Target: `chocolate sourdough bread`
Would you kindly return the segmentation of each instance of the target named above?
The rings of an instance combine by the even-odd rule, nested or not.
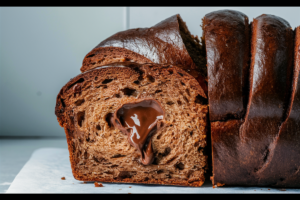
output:
[[[74,177],[78,180],[85,181],[118,182],[196,186],[201,186],[204,182],[204,174],[207,167],[207,155],[203,155],[203,149],[206,145],[207,121],[208,108],[206,96],[196,79],[183,70],[173,65],[143,64],[126,62],[112,64],[89,70],[72,79],[62,88],[57,97],[55,112],[60,125],[65,128],[70,156],[71,165]]]
[[[143,28],[131,29],[117,33],[103,41],[85,56],[81,69],[81,72],[111,63],[120,62],[152,63],[165,64],[173,64],[185,70],[198,80],[202,88],[207,92],[207,71],[205,55],[205,48],[200,43],[199,39],[191,35],[185,23],[181,18],[179,14],[177,14],[166,19],[152,27],[148,28]]]
[[[260,15],[249,26],[248,17],[241,12],[229,10],[222,10],[209,13],[203,18],[203,45],[189,31],[179,15],[175,15],[150,28],[133,29],[117,33],[99,44],[84,59],[80,75],[69,81],[61,90],[57,97],[55,112],[59,122],[66,132],[73,174],[76,179],[84,181],[139,183],[196,186],[201,186],[204,181],[204,174],[210,164],[210,160],[203,148],[211,142],[213,171],[212,181],[215,186],[227,185],[293,187],[300,187],[300,88],[300,27],[293,32],[288,22],[273,15]],[[211,139],[206,135],[211,129]]]

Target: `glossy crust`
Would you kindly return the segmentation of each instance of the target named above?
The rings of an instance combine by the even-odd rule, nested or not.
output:
[[[222,173],[215,173],[213,179],[213,184],[238,185],[243,185],[274,186],[287,187],[291,186],[296,182],[290,181],[282,183],[292,174],[288,172],[277,174],[276,170],[272,171],[269,167],[288,169],[289,162],[282,164],[282,157],[278,157],[275,161],[273,157],[275,149],[280,149],[281,153],[290,155],[293,151],[283,150],[284,146],[277,142],[280,132],[280,127],[287,117],[291,102],[293,73],[293,62],[294,42],[293,31],[288,23],[281,18],[271,15],[262,15],[254,19],[252,26],[252,37],[251,52],[252,56],[250,70],[250,86],[249,99],[245,119],[239,130],[239,136],[234,132],[234,139],[230,136],[219,140],[215,138],[214,143],[225,144],[215,151],[220,152],[230,152],[232,157],[227,160],[218,159],[218,164],[213,167],[224,169]],[[229,145],[229,141],[235,139],[234,145]],[[273,160],[274,164],[269,165]]]
[[[247,80],[249,67],[250,53],[250,33],[248,19],[246,15],[240,12],[231,10],[221,10],[209,13],[204,17],[203,24],[205,42],[207,58],[208,76],[208,90],[210,109],[210,121],[224,121],[230,119],[241,119],[244,115],[247,102],[247,97],[243,92],[247,91]]]
[[[113,61],[105,61],[106,57],[114,53],[116,62],[121,62],[130,61],[138,63],[174,64],[180,67],[197,79],[204,90],[207,90],[206,69],[200,69],[192,59],[189,53],[181,35],[179,21],[183,22],[179,14],[170,17],[155,25],[149,28],[143,28],[131,29],[117,33],[103,41],[85,56],[81,70],[83,72],[87,70],[101,66]],[[198,42],[195,38],[195,42]],[[203,58],[203,59],[205,63],[205,58]]]
[[[290,102],[288,107],[287,116],[288,116],[280,128],[279,134],[275,138],[272,145],[272,149],[270,150],[267,162],[260,174],[263,180],[279,187],[300,187],[300,119],[300,79],[299,75],[300,65],[300,26],[295,31],[295,43],[293,77],[293,81],[291,89],[291,97]]]
[[[274,174],[270,173],[265,170],[269,163],[272,157],[274,149],[276,146],[276,140],[280,131],[280,127],[287,114],[289,103],[292,79],[294,35],[289,23],[283,19],[272,15],[262,15],[253,20],[252,57],[250,83],[250,98],[246,121],[242,128],[241,137],[241,142],[245,149],[241,152],[243,165],[251,175],[251,182],[260,185],[274,185],[281,180],[274,180]]]
[[[206,45],[208,69],[209,91],[208,90],[210,109],[212,156],[213,173],[212,180],[214,185],[220,186],[224,185],[224,179],[226,184],[235,181],[240,178],[227,172],[235,171],[240,174],[243,169],[238,167],[239,159],[238,154],[239,134],[240,126],[242,125],[247,103],[248,91],[249,62],[250,58],[250,30],[247,16],[237,11],[227,10],[221,10],[207,14],[203,21],[204,36]]]

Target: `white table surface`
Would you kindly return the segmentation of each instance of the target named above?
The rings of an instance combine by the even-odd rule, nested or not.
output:
[[[67,143],[65,138],[59,138],[35,139],[27,139],[0,139],[0,193],[5,193],[13,181],[24,165],[29,159],[34,151],[39,148],[50,147],[67,148]]]

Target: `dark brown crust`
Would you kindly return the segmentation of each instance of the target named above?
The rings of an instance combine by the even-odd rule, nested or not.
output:
[[[239,163],[238,151],[239,133],[240,126],[243,124],[243,119],[247,105],[248,95],[249,59],[250,61],[250,30],[247,16],[237,11],[227,10],[221,10],[207,14],[203,20],[203,28],[206,48],[208,68],[209,89],[208,93],[209,97],[210,111],[211,134],[213,175],[211,178],[213,185],[222,186],[224,183],[229,184],[236,181],[239,177],[232,175],[231,171],[239,171],[244,169],[235,166]]]
[[[271,15],[262,15],[254,19],[252,26],[252,42],[251,51],[252,57],[250,71],[250,86],[249,101],[244,122],[239,131],[239,137],[235,134],[235,138],[229,137],[225,137],[219,140],[215,139],[213,141],[215,149],[216,144],[228,144],[229,141],[236,139],[234,146],[225,145],[214,152],[227,152],[238,153],[234,157],[227,160],[218,159],[218,162],[215,161],[214,166],[216,169],[223,168],[222,173],[214,173],[213,182],[215,184],[219,183],[227,185],[247,185],[285,187],[299,187],[299,182],[287,180],[291,173],[289,168],[293,165],[288,162],[282,163],[284,157],[273,158],[274,152],[278,150],[286,156],[293,153],[292,148],[286,148],[286,145],[291,146],[292,142],[294,136],[289,138],[290,142],[282,139],[283,143],[277,142],[280,132],[280,127],[287,117],[290,105],[292,81],[293,53],[294,50],[293,45],[293,31],[288,23],[281,18]],[[285,169],[282,171],[277,171],[276,169]]]
[[[238,181],[236,180],[241,178],[233,174],[232,172],[239,174],[241,174],[242,168],[238,167],[239,163],[239,146],[238,148],[239,140],[239,130],[243,120],[230,120],[225,122],[211,122],[211,127],[212,155],[213,175],[212,179],[211,177],[213,185],[218,185],[223,184],[230,185]]]
[[[262,15],[253,20],[252,56],[251,73],[250,97],[246,120],[242,128],[241,137],[241,141],[244,147],[242,154],[245,155],[242,160],[246,164],[242,166],[252,174],[252,178],[256,178],[250,182],[257,182],[258,185],[275,185],[280,180],[276,180],[272,172],[268,173],[266,169],[272,157],[274,149],[276,146],[276,140],[280,132],[279,128],[287,115],[287,109],[289,105],[291,85],[292,81],[293,53],[294,49],[293,46],[294,40],[293,35],[293,31],[288,23],[281,18],[271,15]],[[251,141],[255,141],[255,144],[250,145]],[[252,154],[257,156],[252,156]]]
[[[279,134],[275,137],[272,146],[272,148],[269,153],[269,157],[266,164],[260,174],[263,180],[279,187],[299,187],[300,185],[300,127],[300,83],[299,79],[300,61],[300,26],[295,31],[295,38],[293,80],[291,91],[291,96],[289,104],[287,111],[287,117],[282,124],[280,128]]]
[[[93,54],[97,55],[99,52],[98,48],[109,47],[114,47],[123,48],[131,51],[143,56],[148,59],[153,63],[166,64],[166,63],[178,65],[188,66],[192,69],[196,69],[196,65],[194,64],[185,47],[182,39],[180,35],[179,26],[177,18],[177,14],[166,19],[152,27],[148,28],[144,28],[130,29],[125,31],[119,32],[115,34],[103,41],[98,45],[89,53],[88,53],[83,62],[83,66],[81,71],[89,69],[91,69],[90,67],[86,68],[85,64],[88,59],[92,59],[91,55]]]
[[[80,137],[80,133],[76,133],[73,126],[71,121],[65,116],[74,116],[69,113],[65,113],[65,103],[61,100],[64,95],[68,96],[72,94],[77,92],[71,89],[77,84],[80,83],[82,79],[87,80],[94,79],[93,75],[97,70],[101,74],[101,70],[105,70],[105,67],[100,67],[92,69],[81,74],[72,79],[62,88],[57,96],[56,103],[55,112],[58,121],[60,125],[64,128],[67,140],[70,159],[72,171],[74,178],[81,181],[95,181],[104,182],[127,183],[152,184],[176,185],[197,187],[202,186],[205,180],[204,175],[195,177],[191,179],[181,181],[173,179],[165,180],[149,179],[148,181],[142,180],[133,180],[129,178],[122,179],[100,178],[89,178],[83,175],[76,169],[75,154],[73,153],[76,149],[72,140],[75,137]],[[135,63],[116,63],[106,67],[127,67],[132,69],[141,66]],[[191,88],[197,88],[199,93],[203,93],[203,90],[199,86],[196,80],[191,80]],[[176,67],[177,73],[189,76],[187,73],[179,68]],[[169,65],[159,65],[160,69],[169,68]],[[83,90],[85,87],[84,82],[81,89]]]
[[[241,12],[230,10],[218,10],[205,15],[203,22],[207,60],[208,74],[208,90],[210,109],[210,121],[224,121],[230,119],[241,119],[244,115],[247,102],[247,97],[242,91],[249,91],[246,84],[248,75],[250,55],[250,36],[248,17]]]
[[[174,15],[149,28],[143,28],[131,29],[117,33],[103,41],[85,56],[81,70],[83,72],[90,69],[112,63],[112,61],[105,61],[105,57],[112,54],[115,55],[115,62],[121,62],[130,61],[142,64],[145,63],[171,64],[176,65],[191,74],[194,78],[204,80],[205,84],[201,87],[207,87],[206,70],[199,69],[194,62],[188,52],[180,33],[179,22],[180,14]]]

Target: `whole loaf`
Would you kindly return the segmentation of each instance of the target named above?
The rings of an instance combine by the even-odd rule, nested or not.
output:
[[[85,56],[81,69],[83,73],[68,82],[58,94],[55,112],[60,125],[64,127],[67,138],[73,174],[77,180],[94,181],[200,186],[204,183],[204,176],[211,159],[213,172],[211,179],[214,186],[232,185],[255,186],[300,187],[300,73],[300,26],[293,31],[288,21],[276,16],[264,14],[256,18],[249,24],[247,16],[241,12],[230,10],[222,10],[209,13],[203,18],[203,36],[201,42],[188,31],[187,27],[179,15],[175,15],[149,28],[132,29],[117,33],[103,41]],[[144,111],[134,113],[137,107],[146,107],[151,104],[155,105],[158,119],[152,123],[141,120],[136,123],[137,118],[143,116]],[[133,139],[135,134],[133,124],[146,123],[149,130]],[[204,147],[211,142],[211,156],[207,157]],[[210,153],[210,144],[206,150]],[[208,134],[210,128],[211,140]]]

